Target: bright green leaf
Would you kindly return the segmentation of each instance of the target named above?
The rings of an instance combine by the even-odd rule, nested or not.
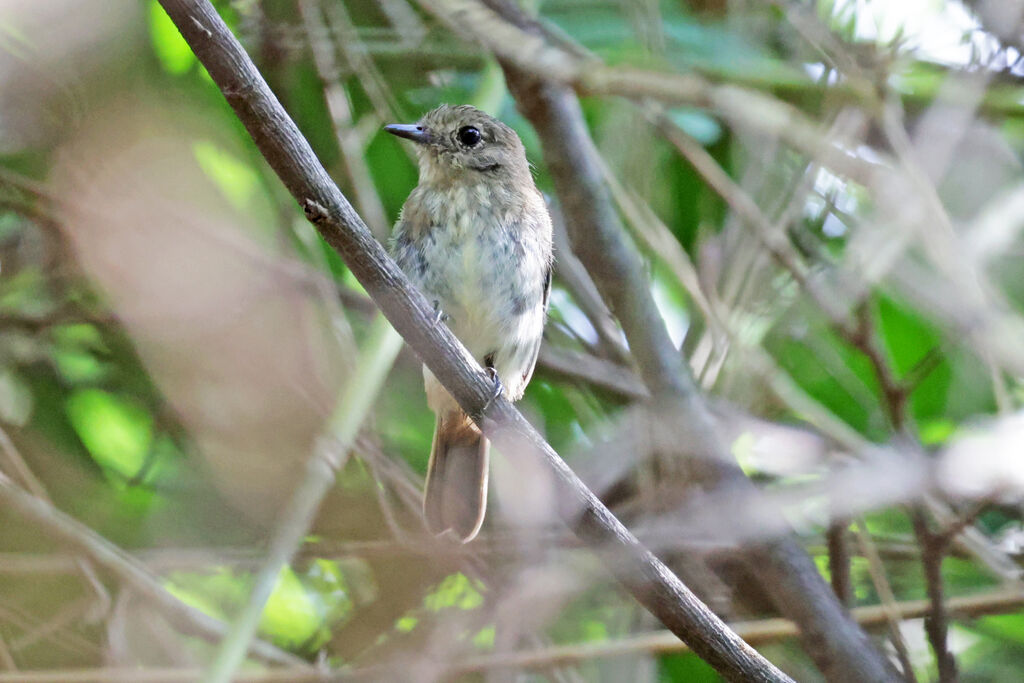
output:
[[[407,633],[413,630],[418,623],[418,619],[416,617],[408,616],[403,616],[397,620],[395,627],[398,632]]]
[[[260,630],[278,643],[287,647],[297,647],[315,637],[322,622],[322,611],[318,601],[305,587],[299,578],[290,567],[285,567],[280,574],[264,609],[260,623]]]
[[[136,404],[122,397],[97,389],[81,389],[72,393],[66,405],[69,418],[83,444],[101,467],[111,470],[126,478],[133,478],[144,464],[153,439],[152,416]]]
[[[72,384],[94,383],[101,379],[106,373],[106,368],[93,354],[87,351],[73,348],[60,348],[52,350],[52,359],[58,373],[68,382]]]
[[[193,144],[193,153],[202,170],[236,209],[246,209],[257,190],[260,182],[258,174],[247,164],[210,142],[200,141]]]
[[[473,644],[478,648],[483,649],[488,649],[493,648],[496,634],[496,630],[493,625],[484,628],[477,632],[472,639]]]
[[[431,611],[437,611],[448,608],[455,608],[466,610],[478,607],[483,604],[483,596],[464,574],[458,572],[445,578],[434,592],[424,597],[424,606]]]
[[[197,59],[190,48],[172,21],[156,0],[151,0],[149,4],[149,29],[154,51],[164,70],[173,75],[178,75],[186,73]]]

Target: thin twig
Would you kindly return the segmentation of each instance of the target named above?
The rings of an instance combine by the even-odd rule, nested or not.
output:
[[[656,631],[613,640],[553,646],[538,649],[479,656],[451,663],[448,673],[452,675],[502,668],[511,669],[542,669],[560,665],[571,665],[592,660],[642,654],[654,655],[685,652],[689,649],[669,631]],[[0,673],[0,683],[182,683],[194,680],[202,673],[195,669],[139,669],[98,668],[6,673]],[[348,672],[324,672],[311,669],[282,668],[263,671],[238,672],[234,680],[238,683],[323,683],[327,681],[387,680],[388,671],[382,667]],[[999,589],[971,596],[952,598],[947,602],[950,612],[963,619],[1014,612],[1024,606],[1024,591]],[[798,636],[798,626],[784,618],[732,623],[732,627],[748,641],[757,644],[771,643]],[[874,629],[886,627],[889,622],[888,609],[880,604],[852,609],[853,618],[864,627]],[[895,603],[900,620],[920,619],[928,614],[931,606],[926,599]],[[390,676],[401,676],[403,672],[391,669]]]
[[[857,518],[856,523],[856,533],[862,553],[868,562],[868,568],[873,584],[881,602],[881,606],[885,611],[889,628],[890,638],[899,658],[904,677],[907,681],[914,682],[916,678],[907,646],[900,629],[900,614],[897,602],[886,574],[884,564],[862,518]]]
[[[322,20],[321,8],[317,0],[302,0],[297,4],[309,38],[309,45],[324,94],[338,146],[355,198],[357,207],[378,240],[385,240],[390,231],[385,210],[372,179],[365,158],[365,150],[361,137],[353,126],[353,118],[348,96],[343,86],[332,43],[318,38],[326,37],[327,30]]]
[[[264,565],[256,575],[250,597],[233,623],[204,679],[208,683],[228,683],[241,663],[257,630],[264,607],[284,567],[293,555],[307,532],[321,501],[333,484],[335,472],[342,466],[359,428],[373,404],[402,345],[402,340],[383,316],[379,316],[373,324],[355,373],[348,381],[329,424],[325,437],[318,442],[307,464],[306,476],[291,498],[271,539]]]
[[[435,324],[432,306],[410,284],[333,183],[236,39],[208,2],[195,0],[160,0],[166,11],[215,81],[269,163],[327,240],[337,251],[386,316],[465,411],[474,418],[498,449],[510,459],[529,458],[552,474],[560,516],[613,565],[617,577],[631,593],[726,678],[737,680],[790,680],[786,676],[737,637],[618,521],[505,398],[492,398],[493,382],[446,327]]]
[[[911,511],[911,520],[922,551],[921,563],[923,568],[926,588],[931,608],[924,620],[925,631],[934,654],[940,683],[952,683],[957,680],[957,662],[948,646],[948,615],[944,595],[944,584],[941,567],[951,536],[933,532],[929,527],[923,510],[919,507]]]
[[[0,665],[4,670],[13,671],[17,671],[18,667],[8,646],[0,634]]]
[[[832,520],[826,532],[826,536],[829,572],[833,591],[844,606],[849,607],[853,604],[854,595],[851,574],[851,556],[848,538],[848,530],[849,522],[848,518],[841,517]]]
[[[680,433],[681,455],[699,454],[686,460],[697,476],[708,484],[717,484],[744,491],[755,501],[760,495],[735,464],[733,457],[721,440],[687,365],[673,344],[650,292],[649,281],[636,252],[623,240],[623,229],[610,202],[595,150],[575,95],[548,72],[522,72],[513,56],[505,65],[506,79],[521,111],[532,123],[542,141],[545,158],[566,215],[574,250],[589,270],[614,314],[619,318],[645,384],[656,399],[679,410],[672,422],[685,427],[685,437]],[[893,680],[897,675],[856,624],[851,621],[802,548],[788,535],[779,539],[745,548],[743,554],[783,612],[800,623],[809,644],[808,651],[825,673],[837,680]],[[535,24],[510,3],[500,2],[502,31],[514,22],[524,49],[517,52],[534,51],[543,61],[548,46],[537,32],[520,29]],[[472,31],[485,30],[485,26],[472,26]],[[499,0],[490,0],[490,5],[499,6]]]
[[[227,631],[222,622],[182,602],[166,590],[157,578],[152,575],[135,559],[88,527],[61,512],[48,503],[24,491],[0,474],[0,502],[34,523],[44,532],[62,544],[86,555],[95,563],[109,571],[131,587],[152,605],[159,609],[162,615],[181,632],[217,642]],[[253,640],[250,650],[254,656],[269,662],[294,666],[303,664],[302,660],[260,640]]]

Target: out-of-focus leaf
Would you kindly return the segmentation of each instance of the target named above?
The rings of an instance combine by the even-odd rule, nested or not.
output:
[[[247,208],[259,185],[260,180],[258,175],[252,167],[214,144],[204,141],[198,141],[193,144],[193,153],[203,171],[235,208],[241,210]]]
[[[714,118],[701,111],[688,108],[677,108],[669,111],[668,114],[673,122],[677,125],[691,137],[704,145],[709,145],[718,141],[722,135],[722,127]]]
[[[164,586],[170,593],[186,604],[212,617],[225,620],[227,615],[221,606],[215,601],[198,591],[185,587],[179,585],[170,581],[166,581]]]
[[[149,30],[154,52],[164,70],[168,73],[174,75],[186,74],[196,61],[196,57],[180,33],[166,13],[156,0],[149,0]]]
[[[96,383],[106,375],[106,368],[93,354],[81,349],[67,348],[57,348],[52,351],[52,358],[58,372],[70,384]]]
[[[463,610],[473,609],[483,604],[483,597],[476,586],[461,572],[447,576],[436,589],[424,598],[424,607],[431,612],[449,608],[455,608]]]
[[[396,621],[395,628],[396,630],[402,633],[407,633],[412,631],[417,625],[419,621],[416,617],[408,616],[403,616]]]
[[[711,666],[693,653],[665,655],[659,658],[659,664],[658,679],[660,683],[712,683],[722,680]]]
[[[496,634],[496,630],[494,626],[489,626],[480,630],[473,636],[472,641],[475,646],[480,649],[488,649],[493,648]]]
[[[292,569],[286,566],[282,570],[268,599],[260,621],[260,630],[277,643],[285,647],[296,648],[311,640],[316,634],[323,620],[323,609],[315,594],[310,593]]]
[[[975,621],[973,625],[976,630],[989,636],[995,637],[1012,644],[1024,648],[1024,614],[1001,614],[982,617]]]
[[[138,405],[124,398],[102,390],[89,388],[77,390],[68,397],[66,405],[69,418],[82,442],[99,465],[129,479],[135,477],[145,462],[153,439],[152,416]]]
[[[922,423],[919,427],[918,434],[922,443],[927,446],[934,446],[942,444],[949,440],[956,430],[956,424],[952,421],[947,419],[939,418]]]
[[[886,349],[898,376],[903,376],[910,372],[931,353],[937,351],[942,342],[937,331],[911,309],[885,296],[878,298],[878,328],[883,338]],[[927,420],[943,415],[946,407],[946,396],[951,382],[951,371],[945,360],[941,360],[918,385],[911,397],[910,404],[916,420]]]
[[[829,330],[820,324],[809,328],[803,333],[806,340],[773,333],[766,338],[766,346],[779,363],[805,391],[848,424],[869,438],[883,439],[887,430],[875,398],[877,386],[868,360],[848,347]],[[832,363],[826,363],[815,350],[832,352]],[[809,335],[816,335],[817,339],[811,339]]]

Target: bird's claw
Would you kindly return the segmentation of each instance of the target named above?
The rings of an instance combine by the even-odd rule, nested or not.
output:
[[[504,386],[496,370],[492,366],[487,366],[485,369],[492,380],[494,384],[492,393],[484,407],[485,412],[504,392]]]
[[[447,322],[451,317],[441,309],[440,302],[438,299],[433,300],[434,320],[435,324],[439,324],[443,322]]]

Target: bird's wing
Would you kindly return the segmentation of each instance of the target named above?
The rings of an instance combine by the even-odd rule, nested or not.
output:
[[[523,373],[523,385],[524,387],[529,383],[535,368],[543,338],[543,333],[535,341],[529,355],[530,360]],[[552,268],[550,265],[546,271],[544,277],[542,302],[543,314],[546,317],[548,311],[552,281]]]

